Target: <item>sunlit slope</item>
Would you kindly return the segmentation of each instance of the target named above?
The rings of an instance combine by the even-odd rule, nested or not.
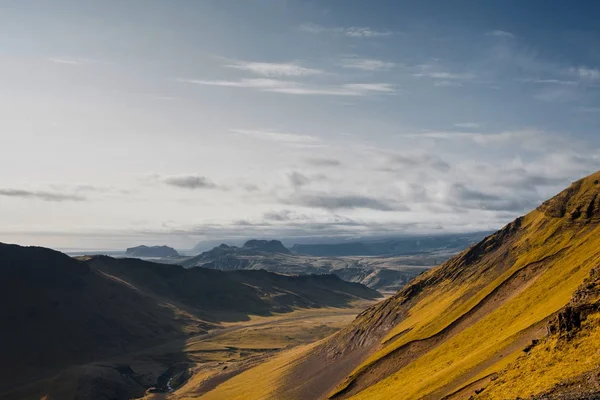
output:
[[[475,392],[467,393],[475,384],[488,385],[497,374],[505,377],[506,386],[495,385],[496,396],[490,390],[489,398],[513,398],[518,387],[509,381],[530,370],[518,371],[514,368],[522,358],[523,350],[535,340],[546,337],[549,323],[569,302],[575,292],[600,262],[600,172],[573,184],[570,188],[453,259],[417,278],[394,296],[363,312],[347,327],[330,338],[302,353],[288,354],[269,367],[247,370],[236,384],[238,390],[245,386],[247,398],[314,399],[318,398],[395,399],[441,399],[459,392],[469,398]],[[537,393],[553,386],[561,373],[558,367],[553,378],[536,387]],[[590,332],[587,350],[600,350],[600,341]],[[586,361],[571,370],[574,376],[590,369],[590,362]],[[233,390],[233,381],[224,384],[221,389]]]
[[[380,399],[442,398],[485,372],[489,374],[504,367],[506,357],[514,358],[532,339],[545,335],[547,320],[569,302],[573,293],[588,275],[591,269],[600,264],[600,183],[599,173],[578,182],[528,215],[519,219],[456,258],[422,276],[381,306],[370,310],[334,339],[338,346],[356,346],[377,339],[371,354],[332,394],[339,398]]]
[[[480,394],[478,398],[489,399],[525,397],[552,399],[563,399],[567,398],[588,399],[597,398],[600,394],[600,361],[598,354],[600,343],[600,266],[592,270],[590,275],[578,289],[569,303],[549,325],[550,336],[531,345],[527,352],[522,352],[516,360],[508,365]]]
[[[600,173],[581,181],[526,216],[519,219],[456,258],[420,277],[383,306],[371,310],[353,324],[344,337],[335,338],[342,344],[353,345],[369,336],[379,338],[371,354],[333,393],[341,398],[350,397],[375,399],[396,398],[439,398],[451,393],[483,372],[491,373],[505,364],[504,359],[521,351],[530,340],[545,334],[545,321],[566,304],[575,290],[599,262],[600,242],[600,205],[598,199]],[[347,336],[354,339],[346,343]]]

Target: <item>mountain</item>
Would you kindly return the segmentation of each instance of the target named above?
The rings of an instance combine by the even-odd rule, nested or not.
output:
[[[274,312],[288,312],[295,309],[331,306],[344,307],[356,299],[374,299],[380,297],[379,293],[362,285],[346,282],[333,275],[284,276],[263,271],[244,271],[226,272],[200,268],[186,269],[180,266],[161,264],[134,259],[117,259],[106,256],[82,257],[75,259],[54,250],[36,247],[24,247],[0,243],[0,318],[4,326],[0,333],[2,361],[0,368],[0,396],[15,387],[64,371],[60,378],[67,381],[59,389],[78,387],[76,383],[83,375],[87,384],[76,390],[84,394],[91,387],[103,395],[80,395],[87,398],[128,398],[142,396],[147,386],[140,383],[146,377],[131,381],[127,368],[105,362],[101,365],[74,367],[83,364],[137,351],[192,335],[205,334],[223,321],[246,321],[250,315],[269,315]],[[53,398],[72,398],[64,394],[55,394]],[[47,390],[58,390],[53,380]],[[21,398],[21,395],[8,395],[7,398]]]
[[[543,399],[600,399],[600,363],[597,356],[600,349],[600,172],[577,182],[527,215],[518,219],[440,266],[419,276],[392,297],[363,312],[347,327],[324,341],[308,347],[301,353],[288,353],[238,375],[209,393],[204,399],[217,399],[225,393],[227,398],[277,398],[281,392],[289,399],[440,399],[511,399],[520,398]]]
[[[127,248],[125,255],[129,257],[144,258],[154,258],[175,257],[179,257],[178,252],[174,249],[170,247],[166,246],[148,246],[142,245],[137,247]]]
[[[363,241],[329,244],[297,244],[292,247],[292,251],[297,254],[326,257],[357,256],[381,256],[404,255],[439,252],[437,253],[456,253],[477,242],[487,235],[492,232],[477,232],[473,233],[457,234],[423,235],[417,235],[384,240],[377,240]]]
[[[243,249],[258,251],[268,253],[272,253],[291,254],[291,251],[284,246],[280,241],[276,240],[249,240],[243,245]]]
[[[293,275],[320,274],[334,274],[346,281],[360,283],[377,290],[394,291],[399,289],[412,279],[428,269],[428,265],[417,265],[421,263],[407,258],[329,258],[294,255],[289,252],[275,251],[266,251],[262,249],[275,250],[283,246],[281,242],[273,241],[263,244],[264,241],[249,241],[243,247],[229,246],[223,244],[199,255],[180,262],[185,267],[201,267],[225,271],[244,270],[265,270],[282,274]]]

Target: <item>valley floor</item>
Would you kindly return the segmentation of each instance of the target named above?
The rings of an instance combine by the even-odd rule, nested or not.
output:
[[[222,329],[215,329],[206,334],[175,341],[134,353],[70,368],[56,376],[45,377],[33,382],[17,384],[9,391],[0,394],[0,398],[39,399],[41,395],[51,394],[46,399],[73,398],[125,398],[129,396],[146,399],[190,399],[209,395],[216,387],[250,368],[269,360],[275,355],[287,350],[319,341],[347,325],[364,309],[375,303],[374,301],[357,301],[348,308],[301,309],[288,313],[265,317],[254,317],[242,323],[221,323]],[[132,396],[141,390],[146,394]]]

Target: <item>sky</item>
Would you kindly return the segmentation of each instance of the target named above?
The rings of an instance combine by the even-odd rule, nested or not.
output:
[[[140,244],[166,244],[185,250],[200,241],[252,238],[287,238],[289,242],[318,238],[348,239],[372,236],[494,230],[532,209],[573,182],[600,169],[600,29],[597,23],[600,3],[593,1],[505,1],[227,0],[98,0],[64,1],[0,0],[0,241],[67,249],[119,249]]]

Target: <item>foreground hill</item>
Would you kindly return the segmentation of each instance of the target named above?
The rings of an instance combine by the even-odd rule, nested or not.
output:
[[[394,296],[362,313],[352,324],[332,337],[297,354],[289,353],[237,376],[206,395],[207,399],[229,398],[344,399],[428,399],[481,397],[495,399],[530,398],[598,398],[600,394],[600,362],[597,355],[600,350],[599,280],[597,269],[600,265],[600,172],[577,182],[548,202],[440,266],[418,277]],[[253,381],[260,374],[260,381]]]
[[[178,338],[205,333],[219,322],[246,320],[251,315],[268,315],[274,312],[285,312],[300,308],[335,306],[342,307],[359,298],[372,299],[380,296],[377,292],[358,284],[349,283],[331,275],[292,277],[261,271],[222,272],[200,268],[185,269],[179,266],[158,264],[135,259],[115,259],[105,256],[84,257],[78,260],[49,249],[0,244],[0,317],[4,327],[0,332],[2,362],[0,366],[0,396],[13,388],[72,366],[154,346]],[[126,393],[112,389],[104,398],[128,398]],[[120,366],[110,372],[121,377]],[[101,377],[96,376],[91,381],[97,382]]]

